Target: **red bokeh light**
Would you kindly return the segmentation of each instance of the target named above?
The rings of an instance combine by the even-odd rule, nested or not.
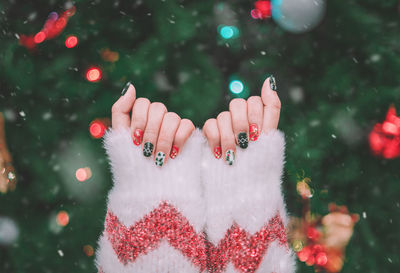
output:
[[[320,266],[323,266],[327,264],[328,260],[328,258],[325,252],[319,252],[316,256],[315,263]]]
[[[76,46],[78,42],[78,38],[75,36],[74,35],[67,37],[67,38],[65,42],[66,47],[68,48],[72,48]]]
[[[101,78],[101,71],[100,69],[96,67],[91,67],[93,68],[89,68],[86,73],[86,77],[88,81],[93,82],[99,81]]]
[[[60,211],[57,215],[57,219],[56,217],[57,223],[61,226],[66,226],[69,222],[69,216],[67,212],[65,211]]]
[[[95,120],[90,123],[89,130],[90,134],[95,138],[100,138],[104,135],[106,128],[105,124],[102,122],[98,120]]]
[[[46,34],[42,31],[38,32],[34,37],[34,41],[35,43],[39,43],[43,42],[46,38]]]
[[[265,19],[271,17],[271,2],[269,1],[261,1],[261,0],[255,2],[255,10],[254,8],[251,12],[251,16],[255,19]]]

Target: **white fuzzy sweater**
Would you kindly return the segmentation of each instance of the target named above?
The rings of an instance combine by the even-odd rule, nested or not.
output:
[[[96,265],[101,273],[169,273],[219,272],[240,273],[248,272],[279,273],[291,273],[295,271],[295,258],[287,243],[286,228],[288,221],[285,205],[281,189],[281,179],[284,160],[284,135],[279,131],[274,131],[268,134],[261,134],[258,140],[250,143],[246,150],[237,149],[236,162],[231,166],[215,158],[209,148],[206,140],[199,129],[192,134],[176,159],[170,160],[161,168],[155,165],[152,159],[143,157],[140,147],[133,145],[129,128],[118,130],[107,129],[102,142],[109,158],[114,185],[108,196],[107,212],[104,231],[99,239],[96,255]]]

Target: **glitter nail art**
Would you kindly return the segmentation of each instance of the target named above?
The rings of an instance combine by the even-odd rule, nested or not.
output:
[[[235,154],[233,150],[228,150],[226,153],[226,159],[225,157],[226,162],[230,165],[232,165],[235,159]]]
[[[218,159],[220,159],[222,156],[222,151],[221,146],[220,148],[219,146],[215,148],[214,151],[214,156]]]
[[[143,130],[139,129],[137,129],[134,131],[133,138],[133,143],[137,146],[139,146],[141,144],[143,136]]]
[[[158,152],[156,156],[155,163],[158,166],[162,166],[164,163],[165,157],[165,153],[161,152]]]
[[[257,140],[259,136],[259,132],[257,124],[250,124],[249,129],[250,139],[251,141],[255,141]]]
[[[276,81],[274,76],[272,75],[269,77],[270,87],[273,91],[276,91],[277,89]]]
[[[144,145],[143,151],[143,155],[147,157],[150,157],[152,154],[154,146],[151,142],[146,142]]]
[[[131,83],[129,80],[125,85],[121,93],[121,97],[122,96],[126,93],[129,88],[129,87],[131,84]]]
[[[176,146],[174,144],[170,153],[170,158],[175,159],[178,154],[179,150],[180,149]]]
[[[248,137],[246,132],[242,132],[238,134],[238,142],[239,146],[243,149],[246,149],[248,146]]]

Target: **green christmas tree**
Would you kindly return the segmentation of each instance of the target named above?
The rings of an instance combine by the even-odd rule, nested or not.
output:
[[[313,180],[314,195],[311,201],[313,213],[327,214],[329,201],[344,204],[361,216],[347,250],[343,272],[396,272],[399,267],[400,235],[398,231],[400,204],[399,159],[388,160],[374,157],[369,150],[368,135],[374,124],[383,120],[390,103],[400,107],[400,52],[398,0],[376,1],[370,0],[328,1],[325,17],[319,26],[302,34],[289,33],[271,19],[255,20],[249,15],[255,4],[250,1],[183,1],[173,0],[119,1],[80,1],[64,2],[36,0],[32,1],[1,1],[0,6],[0,110],[5,114],[7,142],[13,156],[18,182],[16,190],[0,196],[0,217],[10,217],[16,224],[19,234],[14,243],[0,246],[0,272],[95,272],[94,258],[88,245],[95,249],[98,237],[103,229],[107,194],[112,184],[108,163],[99,139],[92,138],[87,127],[96,118],[110,117],[112,104],[117,100],[126,81],[131,80],[135,85],[138,96],[165,103],[169,110],[191,120],[200,128],[207,119],[225,110],[232,98],[259,95],[263,80],[270,74],[275,75],[283,108],[279,127],[286,133],[287,146],[284,184],[289,213],[301,215],[301,207],[296,190],[297,175],[303,172]],[[51,11],[60,13],[73,6],[77,9],[60,35],[37,45],[33,51],[20,44],[20,36],[38,33]],[[85,78],[86,70],[93,66],[100,67],[102,79],[92,83]],[[86,182],[77,182],[75,170],[89,166],[93,175]],[[230,93],[229,84],[238,79],[243,85],[243,92],[236,94]],[[234,26],[232,38],[223,38],[220,34],[221,25]],[[69,222],[64,226],[56,222],[59,211],[68,212]],[[118,60],[111,61],[100,54],[104,49],[118,53]],[[76,47],[66,48],[65,39],[74,34],[79,41]],[[299,262],[298,272],[313,272],[313,268]]]

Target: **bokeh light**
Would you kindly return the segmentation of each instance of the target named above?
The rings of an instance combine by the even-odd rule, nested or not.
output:
[[[34,41],[35,43],[39,43],[43,42],[46,38],[46,34],[42,31],[38,32],[34,37]]]
[[[75,175],[76,179],[81,182],[83,182],[91,178],[92,174],[91,169],[88,167],[83,167],[85,168],[80,168],[76,170]]]
[[[56,220],[58,224],[58,225],[62,226],[66,226],[69,222],[69,216],[67,212],[65,211],[59,211],[57,215]]]
[[[101,74],[101,70],[97,67],[92,67],[87,70],[86,75],[87,80],[91,82],[95,82],[100,80],[102,75]]]
[[[94,250],[92,246],[90,245],[85,245],[83,248],[84,253],[89,257],[93,256],[94,254]]]
[[[66,47],[68,48],[72,48],[76,46],[78,42],[78,38],[76,36],[72,35],[68,37],[67,38],[65,42]]]
[[[98,120],[95,120],[91,122],[89,126],[89,131],[92,137],[97,138],[101,138],[104,134],[106,129],[106,125],[102,122]]]
[[[235,26],[220,25],[219,27],[218,25],[218,31],[221,37],[226,40],[238,37],[239,35],[239,31],[237,27]]]
[[[244,87],[243,83],[239,80],[234,80],[230,82],[229,87],[230,91],[235,94],[239,94],[239,93],[243,92],[244,88]]]

